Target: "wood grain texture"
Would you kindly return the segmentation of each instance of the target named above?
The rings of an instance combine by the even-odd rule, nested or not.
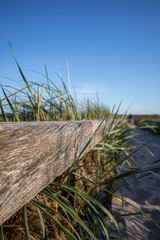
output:
[[[0,225],[11,216],[25,204],[41,191],[45,187],[70,167],[82,150],[99,125],[101,120],[91,120],[86,121],[60,122],[32,122],[10,123],[0,123]],[[101,140],[103,132],[101,131],[93,140],[85,152],[89,151],[94,146]]]

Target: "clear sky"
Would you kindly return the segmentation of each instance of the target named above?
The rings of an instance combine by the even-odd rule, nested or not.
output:
[[[56,74],[59,70],[67,82],[67,74],[66,59],[68,59],[70,72],[71,86],[75,88],[78,97],[89,97],[93,99],[98,91],[100,101],[111,108],[114,104],[118,105],[122,99],[123,101],[121,110],[122,114],[133,101],[130,112],[138,114],[160,114],[160,0],[51,0],[0,0],[0,82],[3,84],[13,85],[12,80],[7,80],[1,77],[3,76],[15,79],[20,82],[21,78],[10,50],[6,36],[7,35],[12,45],[19,63],[28,79],[32,81],[39,81],[41,77],[29,71],[30,69],[44,73],[44,62],[47,64],[49,76],[52,80],[58,81]]]

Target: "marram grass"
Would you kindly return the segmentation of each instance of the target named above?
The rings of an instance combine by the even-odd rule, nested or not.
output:
[[[110,112],[108,108],[99,104],[98,97],[96,102],[90,101],[89,99],[79,103],[76,97],[72,96],[71,91],[67,87],[60,74],[59,77],[60,85],[49,78],[46,66],[45,67],[45,74],[40,74],[44,79],[43,84],[35,83],[27,80],[16,58],[10,43],[9,43],[20,74],[25,85],[23,89],[16,89],[11,93],[6,86],[1,86],[3,94],[0,101],[1,117],[3,121],[55,121],[72,120],[95,119],[106,119],[106,124],[111,123],[109,131],[102,140],[90,153],[83,155],[85,150],[94,137],[102,127],[102,123],[97,129],[71,167],[59,178],[54,181],[26,205],[23,208],[23,214],[22,226],[17,227],[13,219],[12,226],[9,220],[0,227],[0,236],[2,240],[7,236],[7,232],[10,226],[15,235],[12,235],[17,238],[18,230],[27,240],[34,239],[83,239],[97,239],[97,233],[101,234],[101,239],[109,239],[109,228],[108,221],[113,223],[122,240],[122,235],[119,226],[119,222],[113,215],[110,208],[103,205],[104,201],[109,201],[112,195],[116,196],[116,183],[121,180],[125,180],[130,176],[135,176],[140,172],[142,177],[152,173],[158,173],[160,169],[154,166],[155,162],[141,169],[134,164],[133,157],[139,149],[131,153],[128,143],[132,137],[129,132],[126,122],[126,115],[122,116],[117,122],[119,108]],[[135,214],[142,214],[149,218],[147,213],[143,212],[135,207]],[[98,199],[100,191],[106,192],[105,198]],[[107,216],[107,221],[104,221],[103,214]],[[127,171],[121,172],[124,166]],[[9,111],[5,109],[7,104]],[[123,156],[123,160],[120,160],[120,156]],[[37,228],[32,225],[37,224]],[[155,223],[158,228],[160,227]]]

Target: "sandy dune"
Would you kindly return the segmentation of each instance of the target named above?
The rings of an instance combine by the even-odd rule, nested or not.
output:
[[[160,225],[160,177],[153,174],[152,175],[142,178],[133,181],[133,177],[129,179],[129,188],[134,192],[132,193],[123,187],[117,194],[124,197],[124,200],[132,204],[138,208],[142,211],[154,211],[148,214],[156,223]],[[156,240],[160,239],[160,230],[148,219],[144,216],[138,215],[128,216],[124,218],[121,217],[120,227],[121,227],[123,238],[126,240],[134,239],[137,240]],[[134,159],[139,167],[142,167],[155,160],[160,159],[160,138],[155,140],[147,146],[148,150],[142,149],[134,155]],[[125,214],[135,212],[135,209],[127,203],[121,202],[123,201],[114,197],[112,203],[112,211],[117,215],[121,214]],[[137,141],[137,140],[145,143],[156,137],[149,132],[142,130],[138,129],[133,125],[131,130],[132,134],[137,134],[134,141],[129,144],[134,144],[137,148],[141,146]],[[111,233],[111,239],[117,240],[120,237],[113,230]],[[160,163],[156,164],[160,166]]]

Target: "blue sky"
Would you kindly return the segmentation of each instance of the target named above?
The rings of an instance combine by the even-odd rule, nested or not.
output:
[[[1,76],[12,78],[17,80],[21,87],[21,79],[6,38],[7,35],[12,45],[19,63],[28,79],[32,81],[41,81],[40,76],[28,71],[31,69],[44,73],[44,61],[47,65],[50,79],[58,81],[56,74],[59,70],[64,78],[67,82],[67,74],[66,59],[68,59],[70,73],[71,87],[74,87],[79,98],[88,97],[92,99],[96,98],[97,91],[101,102],[112,108],[114,104],[118,105],[122,99],[123,101],[121,109],[122,114],[133,101],[130,111],[135,114],[160,114],[160,104],[159,100],[160,94],[160,0],[55,0],[8,0],[4,1],[0,0],[0,81],[1,83],[13,86],[13,82],[2,77]]]

